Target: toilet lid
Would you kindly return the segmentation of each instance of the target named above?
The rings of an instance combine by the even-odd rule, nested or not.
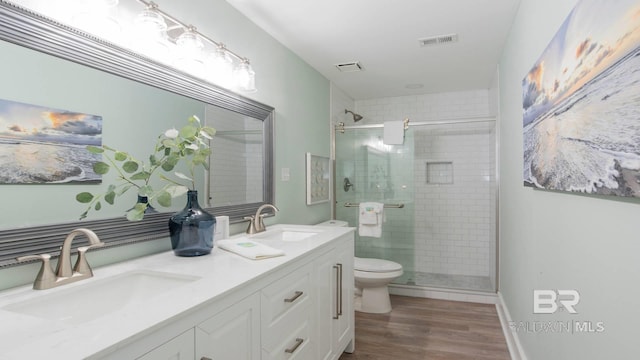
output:
[[[395,262],[390,261],[381,259],[365,258],[360,258],[356,257],[354,260],[354,269],[359,271],[372,272],[388,272],[402,270],[402,265]]]

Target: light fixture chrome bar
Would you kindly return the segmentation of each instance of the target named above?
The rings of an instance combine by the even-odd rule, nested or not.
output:
[[[215,46],[223,48],[226,52],[238,59],[241,62],[245,62],[249,63],[249,59],[241,56],[234,52],[228,49],[222,42],[218,42],[212,39],[198,31],[196,27],[192,25],[188,25],[171,15],[159,8],[159,7],[156,3],[152,1],[140,0],[135,0],[144,5],[148,8],[152,8],[166,18],[179,25],[186,30],[191,31],[199,36],[206,41]]]

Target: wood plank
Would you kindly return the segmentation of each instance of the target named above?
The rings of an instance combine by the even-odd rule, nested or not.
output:
[[[353,354],[343,354],[339,360],[387,360],[391,359],[412,360],[465,360],[469,359],[484,360],[509,360],[510,356],[496,310],[494,305],[471,303],[391,295],[393,311],[388,314],[371,314],[356,312],[356,342],[355,346],[356,350]]]

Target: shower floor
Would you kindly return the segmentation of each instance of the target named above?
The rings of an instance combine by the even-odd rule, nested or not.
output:
[[[468,290],[490,292],[494,292],[494,288],[489,277],[485,276],[454,275],[450,274],[430,273],[410,271],[405,271],[404,274],[392,283],[396,284],[418,286],[435,287],[453,289]]]

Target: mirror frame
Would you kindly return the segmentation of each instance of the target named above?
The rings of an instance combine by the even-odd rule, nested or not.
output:
[[[274,202],[273,156],[274,108],[215,85],[128,50],[4,0],[0,0],[0,39],[21,46],[174,93],[194,99],[263,121],[263,202],[208,208],[213,214],[229,216],[232,223],[243,221],[244,216],[253,215],[260,205]],[[17,264],[15,257],[30,254],[48,253],[55,256],[59,253],[60,242],[73,229],[80,227],[92,228],[106,245],[120,245],[168,237],[167,221],[172,212],[147,215],[142,222],[130,222],[122,217],[4,230],[0,231],[0,268]],[[205,195],[209,194],[208,184],[205,180]],[[87,239],[78,239],[77,244],[87,243]]]

